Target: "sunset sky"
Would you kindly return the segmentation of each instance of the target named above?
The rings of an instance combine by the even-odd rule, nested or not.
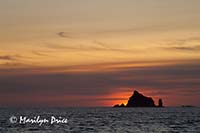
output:
[[[146,95],[153,97],[157,105],[157,98],[162,98],[165,106],[191,105],[200,106],[199,97],[200,99],[200,0],[0,0],[0,106],[111,106],[117,103],[126,103],[127,99],[132,95],[133,90],[137,90]]]

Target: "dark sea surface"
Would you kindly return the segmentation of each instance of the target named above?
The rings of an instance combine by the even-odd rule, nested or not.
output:
[[[98,132],[105,133],[127,133],[142,132],[146,133],[155,132],[177,132],[200,133],[200,108],[196,107],[180,107],[174,108],[170,107],[166,108],[28,108],[24,109],[16,108],[0,108],[0,133],[5,133],[9,132],[18,133],[32,133],[30,132],[39,133],[46,133],[50,132],[54,133],[71,132],[77,133],[81,132],[88,133],[94,133]],[[43,123],[40,127],[38,123],[32,123],[19,124],[20,115],[22,117],[33,118],[39,115],[43,119],[49,119],[53,116],[59,118],[67,118],[67,123],[52,124],[48,123]],[[13,120],[17,123],[11,123],[9,119],[12,115],[18,118]]]

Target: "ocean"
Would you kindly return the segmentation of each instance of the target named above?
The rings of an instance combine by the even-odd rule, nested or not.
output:
[[[3,133],[19,133],[47,133],[61,133],[65,132],[80,133],[94,133],[98,132],[105,133],[138,133],[142,132],[146,133],[161,132],[165,133],[172,132],[178,132],[185,133],[183,132],[194,133],[200,133],[200,107],[176,107],[154,108],[116,108],[98,107],[96,108],[22,108],[0,108],[0,132]]]

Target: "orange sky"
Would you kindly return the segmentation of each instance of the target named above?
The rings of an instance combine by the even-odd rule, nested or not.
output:
[[[0,1],[0,73],[0,105],[41,105],[84,106],[111,106],[116,103],[125,102],[135,89],[139,90],[143,93],[154,98],[156,102],[159,97],[164,98],[164,102],[170,106],[185,104],[200,105],[196,102],[199,97],[200,89],[199,65],[200,55],[200,15],[199,0],[172,0],[164,1],[144,0],[140,1],[136,0],[128,0],[124,1],[118,0],[89,0],[85,1],[45,0],[40,1],[30,0],[25,0],[15,1],[8,0],[4,1]],[[16,97],[17,101],[7,98],[9,97]],[[38,100],[33,100],[36,96]]]

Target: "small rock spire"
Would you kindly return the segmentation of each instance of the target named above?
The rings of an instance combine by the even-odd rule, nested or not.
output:
[[[162,99],[159,99],[158,103],[158,107],[163,107],[163,104]]]

